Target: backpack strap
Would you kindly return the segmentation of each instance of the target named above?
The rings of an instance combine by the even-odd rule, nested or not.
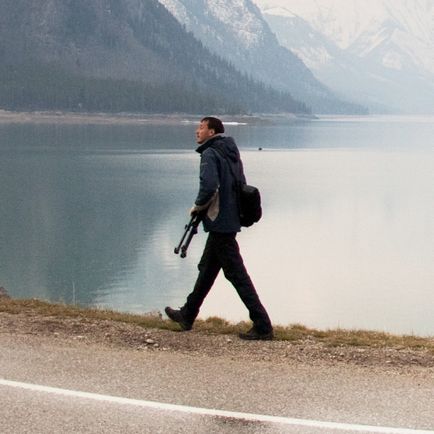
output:
[[[217,147],[211,146],[212,149],[225,160],[228,166],[234,182],[233,187],[234,190],[236,195],[236,199],[238,211],[239,215],[240,213],[241,208],[240,203],[240,188],[242,183],[240,179],[240,177],[237,177],[230,162],[228,157],[219,149]]]
[[[237,184],[241,184],[240,177],[237,177],[234,171],[230,161],[228,157],[219,149],[217,147],[211,146],[212,149],[226,161],[232,176],[234,180]]]

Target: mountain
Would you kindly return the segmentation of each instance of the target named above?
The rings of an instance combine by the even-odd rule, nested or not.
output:
[[[217,113],[290,111],[304,114],[309,110],[304,104],[296,101],[287,93],[275,90],[253,80],[238,71],[226,61],[213,54],[178,22],[157,0],[14,0],[1,0],[0,5],[0,107],[11,109],[55,109],[112,111]]]
[[[296,53],[313,72],[318,79],[335,91],[358,103],[366,105],[375,112],[434,113],[434,52],[432,48],[434,44],[434,2],[427,0],[302,0],[254,0],[281,44]]]
[[[317,80],[312,73],[300,59],[289,50],[281,46],[257,7],[251,0],[159,0],[163,5],[173,14],[186,29],[194,34],[209,50],[228,61],[243,73],[272,87],[280,90],[290,92],[295,98],[304,102],[317,113],[330,112],[334,113],[353,112],[361,112],[364,108],[345,102],[345,99],[340,99],[329,89]]]

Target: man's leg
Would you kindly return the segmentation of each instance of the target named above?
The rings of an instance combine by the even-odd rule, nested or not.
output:
[[[192,292],[188,296],[185,304],[181,309],[181,313],[187,321],[193,323],[199,312],[201,305],[209,292],[221,268],[216,251],[217,246],[215,240],[215,233],[209,233],[202,257],[198,265],[199,274]]]
[[[250,276],[248,274],[243,262],[236,239],[236,234],[218,234],[218,239],[216,253],[226,278],[232,283],[241,299],[247,308],[251,319],[257,332],[264,334],[272,332],[272,325],[269,317],[259,298]]]

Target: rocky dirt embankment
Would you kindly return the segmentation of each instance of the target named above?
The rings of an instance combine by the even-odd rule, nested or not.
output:
[[[115,320],[95,318],[80,310],[80,314],[73,316],[46,313],[27,305],[21,309],[18,304],[11,309],[11,302],[3,291],[3,296],[0,295],[0,333],[23,335],[36,335],[64,341],[77,341],[104,346],[129,348],[139,351],[165,351],[186,353],[200,357],[204,355],[229,358],[248,362],[267,361],[274,363],[290,363],[299,362],[308,364],[325,363],[344,363],[365,366],[380,366],[400,369],[414,366],[425,367],[434,367],[434,354],[432,349],[422,347],[418,349],[401,346],[383,346],[377,347],[346,345],[330,345],[320,341],[311,335],[296,341],[280,340],[257,342],[248,342],[240,340],[235,334],[222,334],[211,331],[195,330],[183,332],[151,327]]]

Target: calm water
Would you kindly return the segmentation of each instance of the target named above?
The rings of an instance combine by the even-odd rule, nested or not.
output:
[[[231,125],[226,128],[237,140],[241,149],[249,182],[261,187],[265,216],[259,225],[241,232],[239,240],[247,267],[274,322],[282,324],[298,323],[321,328],[337,327],[373,329],[434,336],[434,118],[409,118],[372,117],[366,118],[324,118],[313,122],[258,126]],[[206,237],[202,232],[194,238],[186,260],[172,254],[188,218],[187,212],[196,194],[199,157],[193,150],[194,124],[186,122],[179,126],[118,126],[0,125],[0,283],[15,297],[33,297],[134,312],[144,312],[182,304],[196,277],[196,268]],[[202,316],[218,315],[235,321],[248,319],[247,312],[226,280],[221,275],[203,307]]]

